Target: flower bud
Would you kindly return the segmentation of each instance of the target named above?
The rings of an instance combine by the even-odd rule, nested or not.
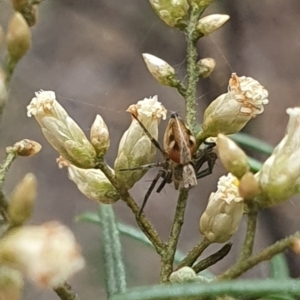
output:
[[[28,4],[28,0],[11,0],[13,7],[13,8],[15,11],[19,11],[19,12],[25,9],[25,8]]]
[[[200,219],[200,231],[210,242],[219,243],[223,243],[229,240],[231,237],[237,230],[243,214],[244,208],[243,198],[239,196],[238,187],[238,179],[229,173],[227,176],[223,176],[219,179],[217,191],[215,193],[211,193],[206,209]]]
[[[37,181],[34,175],[30,173],[28,173],[17,186],[13,190],[9,204],[8,211],[11,223],[15,226],[19,226],[23,224],[30,219],[32,214],[36,198],[37,190]]]
[[[171,283],[177,283],[188,282],[192,282],[197,280],[197,276],[195,272],[191,267],[185,266],[176,271],[175,271],[171,274],[169,279]]]
[[[223,94],[213,101],[207,108],[204,113],[201,137],[214,137],[218,135],[218,133],[222,133],[226,135],[235,133],[239,131],[253,118],[264,111],[264,105],[268,103],[268,93],[260,83],[252,78],[243,76],[239,78],[234,72],[229,82],[229,91],[225,94]]]
[[[38,226],[26,226],[18,228],[10,232],[5,238],[0,241],[0,259],[1,265],[8,266],[20,271],[38,284],[51,287],[56,287],[64,282],[72,275],[84,267],[84,260],[80,253],[79,247],[72,232],[66,227],[56,222],[49,222]]]
[[[210,34],[221,27],[228,21],[230,17],[228,15],[214,14],[213,15],[209,15],[200,19],[198,22],[196,27],[198,31],[200,34],[205,36]]]
[[[27,139],[24,139],[14,144],[14,148],[16,148],[17,152],[18,155],[22,156],[26,156],[28,157],[33,156],[40,152],[40,151],[42,148],[42,146],[38,143],[35,141]],[[8,152],[10,148],[11,147],[7,147],[6,152]]]
[[[11,59],[16,62],[20,60],[28,51],[31,45],[31,32],[29,26],[24,18],[19,12],[15,12],[9,24],[8,28],[7,37],[6,36],[7,42],[7,49]]]
[[[88,198],[95,201],[105,204],[112,204],[119,200],[120,196],[109,180],[106,177],[103,172],[98,169],[85,169],[77,168],[76,166],[69,164],[68,167],[68,171],[69,179],[73,181],[77,186],[80,191]]]
[[[94,122],[91,127],[90,134],[90,140],[96,151],[98,157],[103,157],[106,153],[110,145],[109,132],[107,127],[104,121],[100,115],[97,115]]]
[[[168,25],[172,27],[176,27],[180,29],[184,28],[186,25],[185,23],[188,12],[189,6],[187,2],[187,0],[149,0],[150,3],[153,9],[158,16]]]
[[[156,149],[136,119],[132,118],[132,122],[127,131],[123,135],[120,142],[118,153],[114,166],[117,178],[124,188],[129,189],[144,176],[147,170],[137,170],[119,171],[123,169],[129,169],[151,163],[156,153]],[[136,104],[130,106],[127,111],[136,116],[143,124],[154,139],[158,139],[158,125],[161,119],[166,119],[166,115],[167,111],[161,103],[157,101],[157,95],[152,98],[146,98],[140,101]]]
[[[88,140],[82,130],[73,119],[69,116],[64,108],[59,104],[55,98],[55,93],[51,91],[42,91],[35,93],[36,97],[35,96],[27,107],[27,113],[28,117],[34,116],[41,128],[44,135],[53,148],[59,152],[62,157],[78,167],[85,168],[92,168],[96,165],[97,159],[96,151],[93,146]]]
[[[294,240],[293,240],[291,249],[292,249],[294,253],[299,254],[300,254],[300,239],[298,238],[294,238]]]
[[[249,170],[248,158],[244,152],[236,143],[226,136],[222,134],[218,134],[216,141],[217,146],[218,156],[221,162],[225,169],[239,179]]]
[[[0,69],[0,111],[2,111],[5,104],[8,98],[8,94],[6,84],[6,78],[5,74],[1,68]]]
[[[259,173],[256,174],[262,194],[259,197],[259,204],[263,207],[269,207],[283,202],[299,192],[300,186],[300,107],[289,108],[285,111],[289,114],[289,120],[284,138],[282,140],[275,148],[272,154],[263,165]]]
[[[22,298],[22,291],[24,283],[21,275],[20,272],[14,270],[3,266],[1,266],[0,269],[0,299],[3,300],[21,300]]]
[[[240,183],[238,188],[240,196],[246,201],[248,200],[252,200],[258,195],[260,191],[259,186],[257,180],[252,172],[248,172],[243,175],[244,176],[240,179]]]
[[[172,67],[167,63],[163,60],[157,57],[150,54],[145,54],[144,52],[143,57],[149,71],[157,81],[163,85],[169,86],[173,86],[180,81],[176,77],[174,68]]]
[[[198,72],[198,76],[201,78],[205,78],[210,76],[214,69],[216,65],[216,63],[214,59],[210,58],[205,58],[203,59],[202,59],[197,62]]]
[[[4,33],[2,28],[0,25],[0,48],[1,48],[4,36]]]

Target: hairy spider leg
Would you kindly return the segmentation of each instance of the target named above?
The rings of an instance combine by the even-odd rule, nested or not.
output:
[[[166,177],[167,173],[165,170],[161,169],[157,174],[153,180],[151,184],[146,193],[139,211],[138,216],[139,217],[140,217],[147,202],[154,188],[158,181],[161,177],[164,178]]]
[[[197,179],[199,179],[207,176],[211,174],[214,166],[217,159],[217,154],[213,152],[212,151],[214,147],[216,144],[213,142],[203,142],[207,145],[208,145],[201,153],[199,158],[197,158],[195,166],[195,170]],[[201,168],[206,162],[207,164],[207,168],[199,172],[199,171]]]
[[[169,158],[168,154],[163,150],[157,140],[154,138],[152,136],[147,129],[139,119],[133,114],[132,115],[137,121],[144,131],[147,136],[148,136],[152,143],[162,154],[165,159],[168,160]]]

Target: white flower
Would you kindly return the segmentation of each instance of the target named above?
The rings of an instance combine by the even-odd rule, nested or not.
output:
[[[55,287],[61,284],[65,281],[72,275],[84,267],[84,260],[80,253],[79,247],[75,240],[73,233],[66,227],[56,222],[50,222],[37,226],[27,226],[16,229],[0,241],[0,253],[1,263],[21,271],[25,275],[34,281],[41,285]]]
[[[238,187],[239,180],[230,173],[227,176],[223,176],[219,179],[216,193],[211,193],[206,209],[200,219],[200,231],[209,241],[217,243],[223,243],[229,240],[231,237],[237,230],[243,214],[244,207],[243,198],[239,196]]]
[[[220,133],[226,134],[226,135],[235,133],[239,131],[253,118],[264,111],[264,105],[268,103],[268,92],[259,82],[250,77],[244,77],[246,76],[238,77],[234,72],[229,81],[229,91],[225,94],[223,94],[213,101],[207,108],[204,113],[203,124],[203,130],[201,133],[201,137],[207,138],[216,136]]]
[[[95,166],[97,157],[95,149],[86,137],[84,133],[74,120],[70,117],[62,106],[56,101],[54,92],[50,91],[42,91],[35,93],[36,97],[35,96],[27,107],[27,116],[34,116],[41,128],[44,135],[48,141],[63,157],[76,166],[84,168],[91,168]]]
[[[125,188],[129,189],[145,174],[146,170],[126,171],[119,171],[122,169],[126,169],[140,166],[151,163],[155,155],[156,150],[151,141],[135,118],[132,118],[132,121],[127,131],[122,136],[119,146],[118,155],[115,161],[114,167],[118,180],[122,183]],[[161,103],[157,101],[157,95],[152,98],[146,98],[140,101],[136,104],[130,106],[127,111],[136,116],[142,123],[154,139],[158,139],[158,125],[161,119],[165,119],[167,111]]]
[[[299,192],[300,184],[300,107],[295,108],[288,108],[287,112],[290,116],[286,131],[286,134],[280,143],[275,148],[271,156],[267,159],[259,173],[256,175],[262,192],[262,198],[259,203],[263,206],[271,206],[285,201],[295,194]]]
[[[228,21],[230,17],[227,15],[217,14],[213,14],[204,17],[199,20],[196,27],[199,32],[200,33],[204,35],[208,35],[221,27]]]

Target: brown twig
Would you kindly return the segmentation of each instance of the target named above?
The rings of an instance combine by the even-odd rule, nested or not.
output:
[[[58,287],[54,288],[55,293],[58,295],[61,300],[79,300],[79,299],[76,293],[74,292],[69,284],[65,282],[65,283]]]

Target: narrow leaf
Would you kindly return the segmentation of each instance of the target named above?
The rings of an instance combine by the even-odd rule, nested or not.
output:
[[[270,155],[273,151],[274,147],[269,144],[259,139],[247,134],[241,133],[237,133],[235,134],[230,136],[234,141],[240,145],[245,147],[249,149],[251,149],[263,154]]]
[[[265,280],[239,280],[227,282],[218,282],[206,284],[192,283],[178,284],[158,285],[131,289],[124,293],[112,297],[111,300],[161,300],[166,299],[171,300],[179,299],[198,299],[202,296],[220,296],[224,295],[233,296],[239,296],[243,295],[244,298],[255,297],[263,297],[272,294],[281,293],[291,295],[299,295],[300,291],[300,287],[299,280],[276,280],[269,279]]]

